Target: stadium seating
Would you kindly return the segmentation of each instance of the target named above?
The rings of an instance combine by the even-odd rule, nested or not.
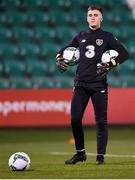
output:
[[[46,77],[48,74],[48,66],[46,62],[37,60],[38,59],[28,58],[25,62],[27,71],[27,75],[29,75],[29,77],[39,77],[43,78],[41,77]]]
[[[33,82],[33,88],[37,89],[42,88],[54,88],[55,86],[55,82],[53,78],[45,78],[41,79],[40,80],[38,79],[34,79]]]
[[[23,78],[20,79],[10,78],[10,82],[11,86],[10,84],[11,88],[15,89],[18,88],[31,88],[33,85],[32,80],[30,79],[25,78],[21,79]]]
[[[6,89],[11,88],[11,86],[10,81],[4,78],[0,78],[0,89]]]
[[[73,85],[73,80],[70,78],[65,78],[67,79],[63,78],[57,78],[55,85],[56,88],[62,88],[60,87],[66,88],[74,86]]]
[[[72,87],[76,67],[72,67],[64,73],[60,73],[57,68],[55,62],[55,57],[60,48],[64,46],[71,41],[72,37],[79,31],[87,29],[86,15],[87,9],[90,4],[97,4],[102,6],[104,10],[104,15],[103,28],[108,31],[112,32],[128,49],[130,53],[130,60],[109,73],[108,81],[110,86],[115,87],[120,87],[135,86],[135,82],[134,78],[135,74],[135,43],[133,39],[135,37],[134,24],[135,20],[133,19],[132,14],[124,0],[123,1],[117,0],[109,0],[111,1],[103,0],[78,0],[80,1],[72,0],[1,0],[0,3],[0,88],[49,88]]]
[[[3,74],[3,65],[0,61],[0,76],[4,75]]]
[[[20,77],[21,78],[25,77],[26,72],[26,68],[24,63],[17,60],[11,59],[6,59],[3,64],[5,68],[4,67],[4,71],[7,77],[11,77],[14,78],[12,77],[16,78]]]

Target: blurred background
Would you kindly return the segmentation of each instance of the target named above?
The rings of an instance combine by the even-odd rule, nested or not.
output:
[[[135,43],[134,39],[135,35],[134,27],[135,23],[133,11],[135,10],[129,7],[135,8],[131,3],[135,4],[133,0],[109,0],[111,1],[103,0],[27,0],[0,0],[0,88],[5,89],[10,88],[14,89],[19,88],[68,88],[73,86],[73,79],[76,67],[72,67],[65,73],[61,74],[57,71],[55,63],[55,57],[59,49],[69,43],[73,36],[81,30],[87,30],[88,28],[86,20],[87,9],[90,4],[98,4],[103,8],[104,12],[103,30],[104,29],[111,32],[127,47],[131,55],[129,61],[112,71],[109,76],[109,85],[112,87],[135,87],[135,60],[134,62],[135,54]]]
[[[104,10],[103,14],[104,18],[103,25],[104,30],[112,32],[127,48],[130,54],[130,59],[110,72],[108,78],[108,83],[112,90],[111,103],[112,103],[110,112],[115,120],[115,114],[123,114],[123,109],[127,108],[128,113],[123,115],[121,118],[121,123],[123,118],[128,118],[128,122],[132,124],[135,122],[135,115],[130,107],[134,107],[135,95],[134,97],[135,75],[135,43],[134,39],[135,35],[134,27],[135,23],[135,0],[52,0],[0,0],[0,94],[1,92],[0,99],[0,118],[4,126],[10,125],[6,122],[15,121],[22,121],[27,119],[27,123],[31,119],[34,121],[47,121],[49,116],[53,122],[52,117],[64,119],[69,123],[69,105],[72,92],[73,82],[76,66],[69,68],[67,72],[61,74],[58,70],[55,63],[55,57],[59,49],[69,43],[74,35],[80,31],[88,29],[86,18],[88,6],[92,4],[101,6]],[[50,115],[45,116],[45,112],[50,113]],[[31,113],[33,113],[32,118],[29,118]],[[65,112],[67,108],[68,110],[67,115]],[[28,114],[24,112],[29,111]],[[25,117],[21,115],[26,114]],[[38,115],[35,114],[39,111]],[[63,98],[62,94],[65,94]]]
[[[1,178],[15,178],[19,179],[24,178],[68,178],[119,178],[135,178],[135,163],[134,159],[135,155],[135,125],[135,49],[135,0],[0,0],[0,158]],[[86,18],[88,6],[92,4],[99,5],[103,8],[103,14],[104,18],[103,25],[104,30],[112,32],[127,48],[130,54],[130,58],[124,63],[110,72],[108,76],[109,90],[109,106],[108,111],[109,133],[109,139],[107,151],[106,164],[103,168],[95,166],[96,146],[96,134],[95,121],[93,109],[90,101],[88,105],[83,118],[83,123],[85,127],[85,138],[87,152],[90,157],[84,166],[64,167],[64,161],[72,155],[74,151],[74,140],[72,137],[72,132],[70,126],[70,107],[72,92],[73,82],[76,66],[70,68],[64,73],[60,73],[57,68],[55,62],[55,57],[59,49],[69,43],[74,35],[80,31],[88,29]],[[10,171],[7,162],[11,154],[18,151],[25,151],[30,157],[32,162],[30,169],[27,173],[14,173]]]

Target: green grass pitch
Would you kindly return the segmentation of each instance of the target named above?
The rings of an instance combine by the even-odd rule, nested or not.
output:
[[[99,166],[94,163],[96,158],[94,154],[88,154],[87,162],[83,163],[79,163],[75,165],[65,165],[64,161],[71,156],[74,152],[74,145],[68,144],[68,139],[72,137],[71,129],[58,128],[30,129],[0,129],[0,178],[3,179],[32,179],[66,179],[75,178],[79,179],[83,178],[94,179],[98,178],[103,179],[109,179],[113,178],[120,179],[128,178],[126,179],[135,178],[135,127],[131,127],[127,128],[109,128],[109,138],[107,151],[107,155],[105,159],[105,165]],[[23,151],[29,154],[31,161],[31,165],[29,171],[19,172],[15,172],[10,170],[8,166],[8,159],[11,154],[18,151]],[[85,128],[84,131],[85,135],[85,139],[86,149],[88,153],[96,153],[96,132],[95,128]]]

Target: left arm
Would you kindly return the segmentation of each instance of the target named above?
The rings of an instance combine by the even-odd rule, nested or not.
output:
[[[113,49],[117,51],[120,54],[115,58],[110,61],[111,62],[105,63],[101,63],[97,64],[97,73],[98,75],[102,75],[102,76],[106,75],[106,73],[114,67],[115,67],[120,64],[124,62],[124,61],[128,59],[129,55],[128,51],[125,48],[118,40],[116,40],[110,32],[109,34],[109,41],[108,39],[109,45],[109,49]]]
[[[60,49],[60,50],[56,56],[56,63],[60,71],[62,72],[66,71],[69,65],[67,65],[69,64],[65,62],[62,53],[63,55],[63,51],[68,47],[78,47],[78,37],[77,39],[78,35],[77,35],[72,39],[71,43],[64,47],[65,48]]]
[[[112,49],[116,50],[119,54],[114,60],[114,61],[112,60],[113,63],[115,60],[117,66],[117,64],[119,64],[123,63],[123,62],[128,59],[129,55],[129,54],[125,47],[115,38],[114,37],[110,32],[109,37],[109,45],[110,49]]]

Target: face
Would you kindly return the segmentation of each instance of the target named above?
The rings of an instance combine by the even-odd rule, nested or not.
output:
[[[93,29],[97,29],[100,28],[102,20],[102,15],[100,11],[98,10],[89,10],[87,14],[87,21],[89,25],[89,27]]]

